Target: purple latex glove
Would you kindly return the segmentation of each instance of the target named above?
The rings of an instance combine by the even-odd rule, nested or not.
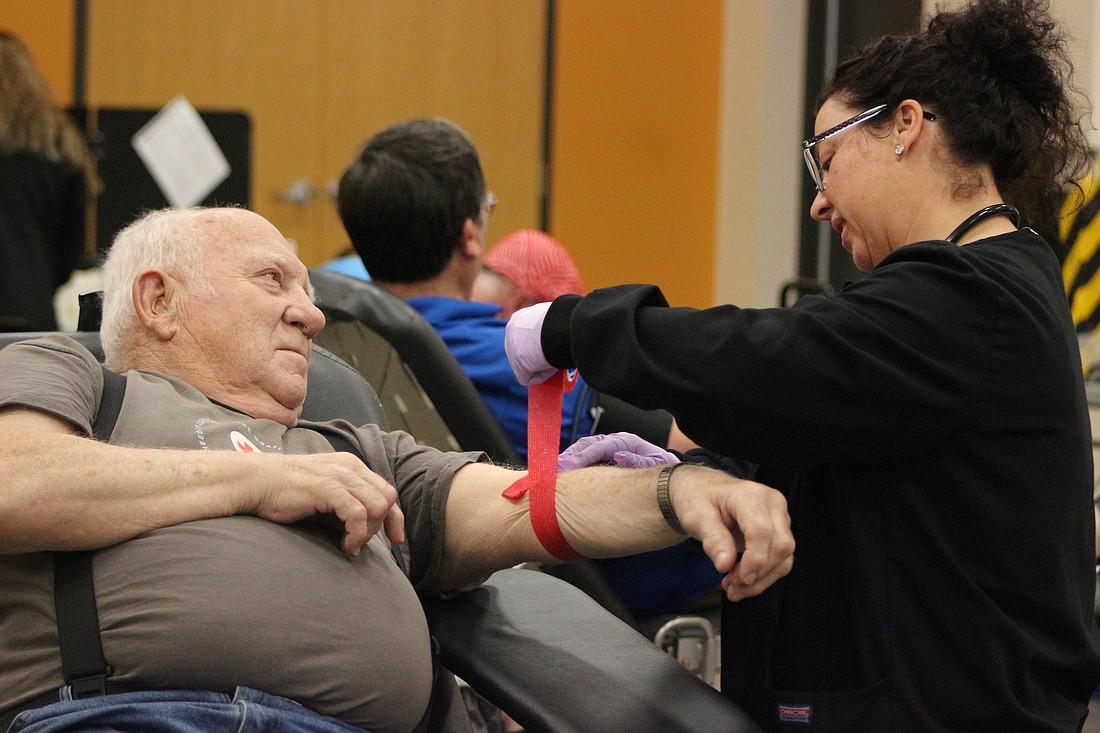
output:
[[[619,432],[610,434],[586,436],[578,440],[558,456],[558,472],[566,471],[602,463],[612,463],[618,467],[641,468],[680,463],[679,459],[672,453],[648,442],[631,433]]]
[[[557,370],[547,362],[541,347],[541,334],[546,313],[552,303],[546,302],[517,310],[507,322],[505,336],[505,348],[510,365],[520,384],[528,386],[544,382],[552,376]]]

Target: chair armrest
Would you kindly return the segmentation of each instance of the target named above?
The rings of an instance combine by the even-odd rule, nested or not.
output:
[[[453,598],[424,604],[431,630],[440,644],[443,664],[532,733],[758,733],[759,729],[738,706],[682,667],[653,644],[574,587],[554,577],[532,570],[512,569],[496,572],[484,585]]]

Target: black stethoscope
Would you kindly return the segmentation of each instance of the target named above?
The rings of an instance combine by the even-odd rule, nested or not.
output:
[[[1013,206],[1003,203],[999,203],[982,208],[967,218],[953,231],[944,240],[953,244],[968,231],[984,219],[995,216],[1007,216],[1015,227],[1019,228],[1020,218],[1019,211]]]

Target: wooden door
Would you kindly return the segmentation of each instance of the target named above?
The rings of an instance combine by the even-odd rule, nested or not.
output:
[[[245,111],[253,121],[252,208],[272,221],[289,238],[297,242],[302,259],[311,266],[332,257],[347,245],[329,192],[364,140],[383,126],[413,116],[445,116],[465,128],[480,150],[489,186],[501,201],[490,230],[493,239],[519,227],[537,226],[541,192],[546,10],[543,0],[232,0],[89,0],[87,103],[94,107],[160,107],[181,93],[200,109]],[[311,202],[288,202],[282,196],[295,181],[304,182],[315,194]]]

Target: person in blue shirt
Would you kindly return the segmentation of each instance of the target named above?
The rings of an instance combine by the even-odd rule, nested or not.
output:
[[[369,282],[371,278],[364,265],[360,257],[353,251],[343,253],[337,257],[323,263],[320,267],[325,270],[335,272],[357,278]]]
[[[527,457],[528,390],[515,379],[504,348],[507,302],[474,302],[475,282],[491,273],[505,278],[519,290],[532,290],[514,304],[519,306],[572,291],[584,292],[580,275],[553,279],[560,293],[536,289],[518,273],[551,268],[560,273],[562,251],[552,250],[549,257],[531,257],[532,243],[545,255],[547,245],[529,232],[518,241],[506,238],[487,255],[488,221],[497,199],[487,188],[477,150],[464,131],[450,121],[435,118],[402,121],[375,134],[340,179],[337,207],[351,242],[374,282],[403,298],[436,329],[507,434],[519,457]],[[719,584],[720,577],[701,551],[687,543],[658,552],[633,556],[603,572],[613,589],[634,612],[677,611]],[[688,447],[669,443],[672,417],[664,412],[655,431],[653,416],[623,403],[612,407],[596,427],[602,434],[625,428],[663,446]],[[576,385],[563,399],[560,451],[594,431],[593,392],[579,377]]]
[[[472,292],[488,243],[488,220],[497,198],[487,189],[477,150],[463,130],[444,119],[415,119],[393,125],[372,137],[341,179],[338,197],[339,213],[355,249],[374,282],[403,298],[436,329],[505,431],[519,458],[527,458],[527,388],[514,379],[504,349],[505,320],[498,318],[498,305],[471,301]],[[588,410],[592,392],[580,381],[563,401],[560,449],[591,432],[594,420]]]

